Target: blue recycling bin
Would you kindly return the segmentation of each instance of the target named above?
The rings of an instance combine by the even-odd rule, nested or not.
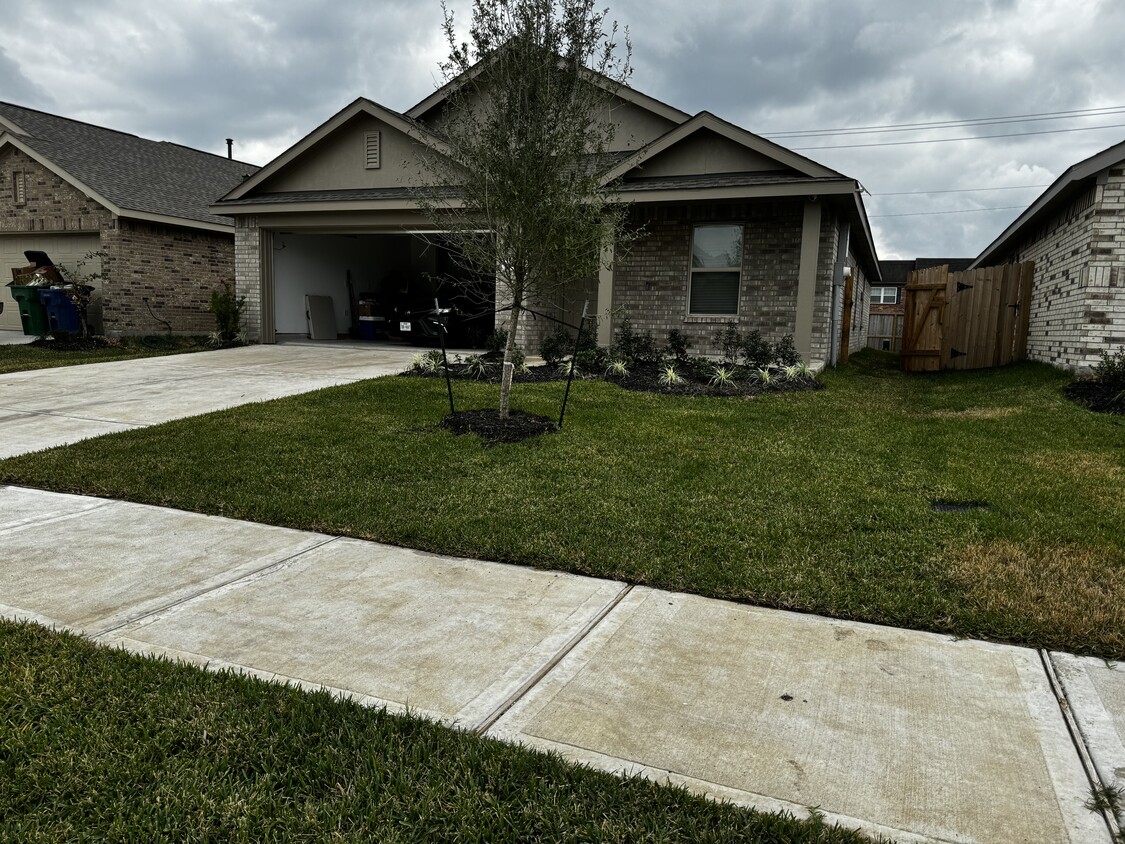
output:
[[[77,334],[80,330],[80,322],[78,309],[65,290],[57,288],[40,288],[39,292],[40,302],[47,313],[47,327],[49,332],[63,331]]]

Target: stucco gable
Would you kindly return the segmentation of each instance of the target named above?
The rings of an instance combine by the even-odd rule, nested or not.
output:
[[[418,183],[420,174],[415,162],[419,147],[445,152],[444,144],[428,130],[402,115],[361,97],[342,110],[225,196],[219,203],[269,194],[334,190],[395,188]],[[378,166],[367,166],[372,133],[378,148]]]
[[[621,162],[606,174],[605,183],[621,179],[683,175],[694,176],[725,172],[769,172],[790,173],[811,178],[847,178],[843,175],[781,146],[706,112],[701,112]]]
[[[638,178],[664,178],[678,176],[696,176],[726,173],[754,173],[773,172],[790,175],[805,175],[775,158],[741,144],[708,129],[704,129],[690,135],[679,142],[641,162],[624,176],[625,181]]]

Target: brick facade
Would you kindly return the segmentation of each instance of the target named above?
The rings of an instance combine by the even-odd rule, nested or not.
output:
[[[112,219],[112,214],[103,206],[86,196],[64,180],[18,149],[9,147],[0,152],[0,231],[9,232],[47,233],[100,232]],[[24,202],[17,205],[15,173],[22,174]]]
[[[160,225],[117,216],[21,151],[11,147],[0,152],[0,232],[18,232],[38,235],[84,232],[98,235],[105,256],[101,263],[101,318],[106,334],[139,334],[172,332],[199,334],[214,330],[214,319],[208,310],[210,294],[220,281],[234,275],[234,241],[230,234],[176,226]],[[24,202],[18,204],[13,173],[22,174]]]
[[[1087,369],[1097,364],[1103,352],[1125,349],[1125,168],[1117,165],[1104,173],[1103,184],[1094,184],[1020,239],[1004,258],[1015,262],[1034,261],[1036,265],[1028,341],[1028,358],[1076,370]]]
[[[102,241],[106,256],[103,262],[106,282],[103,293],[103,318],[107,331],[125,334],[143,334],[169,332],[205,335],[215,328],[214,316],[209,312],[210,296],[222,280],[231,278],[234,261],[234,243],[230,236],[222,233],[160,225],[120,218],[115,227],[102,230]]]
[[[715,355],[719,351],[713,335],[733,321],[742,334],[755,329],[772,344],[795,331],[804,205],[804,199],[774,200],[668,206],[637,210],[636,221],[643,226],[642,234],[615,267],[613,301],[615,315],[627,315],[637,331],[650,331],[661,345],[671,330],[678,329],[689,337],[693,354]],[[708,223],[741,223],[743,227],[743,260],[738,315],[727,317],[691,316],[688,311],[693,226]],[[826,360],[829,346],[829,313],[832,306],[833,267],[838,247],[839,228],[836,217],[826,207],[822,215],[816,282],[812,358]],[[866,321],[852,335],[865,335]]]
[[[261,231],[258,226],[257,218],[252,216],[237,217],[234,242],[236,295],[245,298],[242,322],[251,340],[260,342],[262,323],[261,270]]]

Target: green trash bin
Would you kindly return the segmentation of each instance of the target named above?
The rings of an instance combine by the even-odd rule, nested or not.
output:
[[[50,333],[47,311],[40,301],[40,286],[23,286],[10,284],[9,288],[18,306],[24,334],[31,336],[44,336]]]

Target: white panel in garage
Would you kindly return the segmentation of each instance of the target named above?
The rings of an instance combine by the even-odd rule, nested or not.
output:
[[[36,250],[45,252],[55,264],[61,264],[72,270],[89,253],[100,249],[100,237],[95,234],[67,234],[35,235],[20,233],[16,234],[0,234],[0,301],[4,301],[4,309],[0,316],[0,329],[13,329],[18,330],[22,328],[17,306],[6,285],[12,279],[11,272],[12,267],[23,267],[28,263],[23,253],[27,250]],[[94,259],[87,262],[81,271],[84,275],[100,271],[100,259]],[[90,318],[97,328],[100,324],[100,303],[91,306]],[[94,283],[95,288],[100,288],[100,280]],[[99,303],[99,297],[95,293],[95,303]]]

